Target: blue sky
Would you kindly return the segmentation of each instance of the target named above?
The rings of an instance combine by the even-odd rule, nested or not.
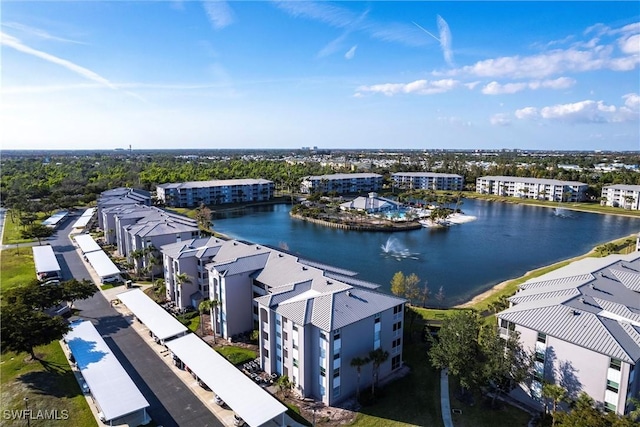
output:
[[[2,149],[108,149],[131,146],[135,149],[166,148],[298,148],[309,145],[325,148],[378,148],[453,149],[496,148],[606,150],[640,150],[640,6],[638,2],[451,2],[205,1],[87,1],[3,2],[1,20],[1,83]]]

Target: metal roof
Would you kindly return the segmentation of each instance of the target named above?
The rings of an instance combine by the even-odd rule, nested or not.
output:
[[[127,308],[149,328],[153,334],[161,340],[165,340],[172,337],[182,335],[188,331],[186,327],[170,314],[152,300],[139,289],[135,289],[128,292],[118,294],[118,298],[127,306]]]
[[[399,172],[391,174],[393,178],[397,176],[402,177],[415,177],[442,178],[463,178],[461,175],[457,174],[442,173],[428,172]]]
[[[261,185],[266,185],[274,182],[264,179],[254,179],[248,178],[246,179],[211,180],[209,181],[195,181],[176,183],[159,184],[158,187],[165,189],[198,188],[225,187],[223,186],[238,186]]]
[[[556,185],[571,186],[587,186],[588,184],[580,182],[574,181],[568,181],[551,179],[539,178],[524,177],[504,176],[483,176],[476,179],[480,180],[499,181],[508,182],[512,182],[532,184]]]
[[[37,273],[53,272],[57,272],[61,270],[60,266],[57,260],[54,252],[51,246],[47,245],[43,246],[32,246],[33,255],[34,259],[35,269]]]
[[[95,271],[98,276],[102,278],[116,275],[121,273],[117,266],[115,265],[104,251],[100,250],[101,251],[96,251],[85,253],[85,256]]]
[[[282,417],[280,425],[284,423],[284,413],[288,410],[285,406],[249,378],[194,334],[189,334],[166,343],[167,347],[203,382],[217,395],[239,416],[251,427],[258,427],[278,417]]]
[[[85,228],[93,216],[95,212],[96,208],[89,208],[84,211],[84,212],[73,225],[73,228]]]
[[[91,252],[102,250],[100,246],[96,243],[92,236],[88,234],[81,234],[74,237],[78,245],[83,253],[84,254]]]
[[[64,338],[94,398],[107,421],[113,420],[144,409],[150,406],[149,404],[91,322],[79,320],[71,323],[71,331],[66,334]]]
[[[497,314],[499,318],[600,353],[634,364],[640,359],[640,296],[637,291],[640,280],[640,251],[626,255],[613,255],[602,258],[591,258],[578,261],[560,269],[524,283],[516,294],[510,298],[513,307]]]

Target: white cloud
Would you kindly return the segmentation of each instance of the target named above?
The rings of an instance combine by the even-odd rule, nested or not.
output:
[[[467,120],[463,120],[462,118],[455,116],[440,116],[436,118],[438,122],[449,125],[461,128],[464,128],[473,126],[472,122]]]
[[[519,119],[535,119],[539,117],[539,113],[537,109],[534,107],[524,107],[526,108],[519,109],[515,111],[515,116]]]
[[[569,88],[575,84],[575,79],[564,77],[560,77],[560,78],[548,80],[525,82],[501,84],[495,81],[489,83],[482,88],[482,93],[488,95],[511,94],[526,90],[524,89],[537,90],[543,88],[552,89],[556,90]]]
[[[226,1],[216,0],[211,1],[205,1],[203,4],[205,11],[214,29],[219,30],[231,25],[234,21],[234,15],[232,10]]]
[[[490,123],[495,126],[507,126],[511,125],[511,121],[508,115],[503,113],[497,113],[499,114],[494,114],[490,119]]]
[[[480,85],[480,81],[475,81],[473,82],[466,83],[463,85],[469,89],[469,90],[473,90],[479,83]]]
[[[7,46],[21,52],[41,59],[47,62],[55,64],[60,66],[86,79],[115,90],[120,90],[119,86],[113,83],[104,77],[89,69],[76,64],[72,62],[50,54],[46,52],[34,49],[24,44],[18,39],[7,34],[0,32],[0,44]],[[145,100],[136,94],[129,92],[124,92],[139,99]]]
[[[470,65],[446,72],[434,72],[434,75],[447,75],[451,76],[466,75],[489,78],[534,79],[544,79],[556,75],[570,73],[577,73],[605,69],[617,71],[630,71],[637,67],[640,62],[640,23],[614,29],[601,25],[588,28],[585,33],[595,33],[598,37],[575,43],[567,49],[555,49],[532,55],[524,56],[518,55],[493,58],[482,60]],[[616,43],[620,51],[615,49]]]
[[[453,66],[452,38],[451,32],[447,23],[440,15],[437,15],[437,22],[439,33],[439,39],[440,43],[443,53],[445,61],[449,66]]]
[[[624,100],[625,106],[633,110],[638,110],[640,107],[640,96],[636,93],[631,93],[621,96]]]
[[[421,95],[427,95],[447,92],[460,85],[460,81],[449,79],[445,79],[434,81],[422,80],[418,80],[408,83],[390,83],[365,86],[360,86],[356,91],[361,94],[368,93],[381,93],[388,96],[391,96],[399,94],[409,94],[413,93]]]
[[[32,27],[22,24],[14,22],[9,22],[7,23],[2,23],[2,26],[16,30],[28,35],[36,37],[42,39],[55,41],[67,43],[80,44],[86,44],[86,43],[78,41],[60,37],[52,35],[44,30]]]
[[[357,49],[357,45],[354,45],[346,52],[344,56],[347,60],[351,60],[355,55],[356,49]]]
[[[622,37],[617,41],[621,51],[627,54],[634,55],[640,55],[640,34],[635,34],[628,37]]]
[[[484,86],[481,91],[484,94],[490,95],[507,94],[512,94],[526,89],[527,85],[526,83],[509,83],[502,85],[495,81],[493,81]]]

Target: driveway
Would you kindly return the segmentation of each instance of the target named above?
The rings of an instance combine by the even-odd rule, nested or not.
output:
[[[223,426],[205,405],[198,399],[129,325],[126,319],[115,310],[105,298],[101,292],[97,292],[92,298],[75,302],[74,307],[81,310],[78,317],[91,321],[104,338],[107,344],[136,384],[150,405],[148,412],[157,425],[188,427]],[[91,275],[68,237],[76,218],[71,217],[64,220],[56,234],[46,242],[55,248],[65,281],[72,278],[91,280]]]

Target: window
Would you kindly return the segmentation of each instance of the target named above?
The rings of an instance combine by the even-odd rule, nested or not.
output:
[[[263,338],[264,340],[268,340],[269,339],[269,335],[268,332],[263,331]]]
[[[287,324],[288,321],[287,318],[283,318],[283,323],[286,324]]]
[[[333,391],[334,397],[336,397],[340,396],[340,391],[341,393],[340,386],[336,386],[338,387],[334,387]]]
[[[609,380],[607,380],[607,387],[606,385],[607,390],[611,391],[615,393],[618,393],[619,389],[619,384],[616,382]]]
[[[609,368],[612,369],[619,371],[621,370],[621,360],[611,358],[610,364]]]
[[[336,378],[340,376],[340,368],[335,368],[333,372],[333,378]]]
[[[294,324],[292,328],[294,330],[292,331],[296,331],[297,333],[298,329],[298,328],[296,324]]]
[[[540,352],[536,352],[535,357],[535,361],[543,363],[545,361],[545,357],[544,353]]]
[[[338,353],[340,352],[336,353],[333,355],[333,359],[336,360],[340,358],[340,353]]]
[[[293,359],[293,365],[294,367],[298,367],[298,361],[297,359]]]
[[[399,355],[392,357],[392,370],[398,369],[400,366],[401,360]]]
[[[395,331],[400,330],[402,326],[402,322],[398,322],[393,325],[393,331]]]
[[[334,330],[334,340],[336,340],[340,339],[340,330],[336,330],[335,332]]]
[[[324,367],[320,367],[320,375],[324,377],[326,376],[326,369]]]
[[[269,352],[267,348],[263,348],[263,354],[265,358],[268,358],[269,356]]]
[[[289,358],[288,357],[288,350],[286,349],[285,348],[283,354],[285,359]]]
[[[608,412],[615,412],[616,410],[616,405],[613,404],[608,402],[606,402],[604,403],[605,411]]]
[[[395,348],[400,346],[401,344],[401,339],[399,338],[395,340],[394,340],[392,344],[392,348]]]
[[[378,316],[376,319],[375,317],[374,323],[376,324],[380,323],[380,319]]]
[[[542,343],[546,343],[546,338],[547,338],[546,334],[539,332],[538,331],[537,340],[537,341]]]
[[[402,305],[399,305],[394,307],[394,314],[397,314],[402,312]]]
[[[288,340],[288,335],[286,331],[283,331],[283,337],[285,341]]]
[[[324,332],[320,332],[320,339],[325,340],[327,340],[326,334]]]

